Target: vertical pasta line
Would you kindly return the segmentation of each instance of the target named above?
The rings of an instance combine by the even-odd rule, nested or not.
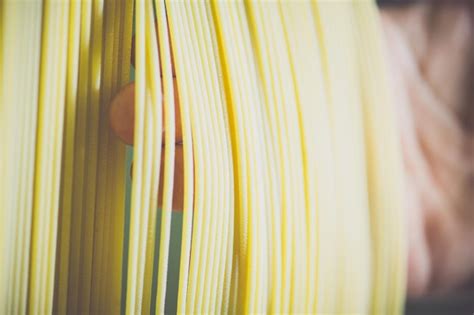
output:
[[[142,304],[143,312],[150,313],[152,294],[153,269],[156,228],[155,224],[157,213],[158,188],[161,169],[162,141],[163,130],[162,126],[163,120],[163,96],[161,75],[162,71],[160,65],[158,46],[158,40],[156,31],[155,20],[152,1],[148,1],[146,14],[147,20],[146,52],[147,56],[147,81],[147,87],[151,96],[148,115],[152,118],[153,123],[152,127],[151,148],[151,156],[152,163],[149,207],[149,217],[147,225],[148,233],[146,243],[145,266],[143,278],[144,283]]]
[[[47,313],[52,311],[52,302],[53,296],[52,283],[54,279],[54,264],[56,237],[57,208],[59,200],[59,176],[62,129],[66,67],[67,39],[68,23],[67,25],[68,3],[57,4],[52,2],[44,3],[42,50],[41,54],[40,83],[38,105],[38,121],[36,153],[36,163],[34,189],[32,233],[32,247],[30,265],[30,275],[28,299],[28,313]]]
[[[176,130],[175,117],[175,104],[178,100],[174,98],[171,50],[167,14],[164,0],[154,0],[157,24],[160,59],[160,63],[162,75],[163,95],[163,106],[165,118],[164,128],[165,134],[165,151],[164,160],[162,221],[161,227],[160,248],[158,267],[158,286],[156,296],[156,307],[155,312],[159,314],[164,312],[166,291],[169,250],[169,245],[171,224],[174,176],[175,150],[175,134]]]
[[[62,161],[62,170],[60,200],[60,212],[58,226],[58,247],[56,256],[55,297],[53,307],[53,312],[64,313],[68,310],[66,305],[67,301],[68,275],[69,267],[71,218],[74,168],[74,157],[75,135],[77,104],[78,82],[80,42],[81,14],[81,4],[79,1],[70,5],[69,28],[69,35],[70,45],[68,48],[68,63],[66,85],[66,93],[64,137]]]
[[[192,150],[193,140],[191,134],[191,126],[189,108],[190,97],[187,88],[188,83],[185,79],[185,74],[182,69],[182,51],[177,49],[178,41],[177,35],[180,31],[180,24],[178,18],[178,13],[176,9],[175,4],[170,1],[165,2],[169,21],[171,46],[173,47],[173,59],[175,62],[176,75],[179,94],[179,109],[182,127],[184,174],[183,216],[182,242],[181,249],[181,256],[179,276],[179,284],[177,302],[177,312],[182,313],[185,311],[187,298],[187,287],[189,276],[189,263],[191,247],[192,227],[193,214],[192,211],[194,203],[194,155]]]

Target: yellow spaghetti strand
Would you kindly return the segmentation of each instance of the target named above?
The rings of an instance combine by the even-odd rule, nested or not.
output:
[[[72,215],[71,222],[75,223],[71,225],[70,240],[70,248],[68,286],[67,295],[67,312],[77,312],[78,304],[79,269],[80,263],[82,215],[83,209],[84,181],[86,134],[87,113],[89,82],[89,62],[90,58],[89,54],[91,33],[92,7],[92,1],[85,1],[81,3],[81,26],[80,37],[79,60],[79,72],[77,98],[76,119],[76,130],[75,137],[73,183],[72,206]]]
[[[136,26],[136,51],[135,55],[136,59],[136,71],[135,76],[136,80],[135,99],[135,119],[134,142],[134,151],[135,165],[133,169],[133,174],[134,182],[132,186],[132,197],[130,215],[129,257],[127,279],[127,296],[125,314],[132,314],[136,312],[136,298],[138,277],[137,272],[138,264],[144,259],[139,257],[140,227],[142,226],[140,218],[142,212],[144,212],[141,195],[142,183],[144,139],[143,140],[144,128],[144,117],[146,105],[145,66],[145,1],[137,1],[135,5],[136,15],[135,28]]]
[[[162,86],[160,74],[161,72],[158,54],[158,40],[155,27],[153,5],[153,1],[147,1],[146,6],[146,48],[147,74],[147,82],[146,80],[147,93],[151,94],[152,103],[147,106],[150,106],[149,113],[153,120],[150,150],[152,165],[151,175],[150,198],[148,206],[149,210],[149,217],[147,225],[146,248],[143,279],[143,297],[141,302],[142,312],[149,313],[151,305],[154,255],[154,245],[156,230],[155,226],[157,211],[158,188],[161,168],[162,136],[163,130],[162,126],[163,116],[162,100],[163,100]]]
[[[96,181],[98,163],[97,162],[99,121],[100,109],[100,100],[102,53],[103,16],[104,0],[93,0],[92,17],[91,47],[89,81],[88,108],[88,115],[86,139],[87,162],[85,166],[84,183],[85,198],[82,221],[83,225],[82,230],[80,276],[78,302],[78,312],[88,312],[90,308],[92,259],[95,212],[95,203]]]
[[[125,219],[125,198],[126,170],[125,166],[126,158],[126,146],[116,137],[110,137],[108,142],[112,147],[112,155],[115,159],[114,168],[107,172],[112,173],[113,177],[109,183],[113,188],[110,196],[113,197],[111,208],[113,212],[111,220],[112,222],[111,237],[109,241],[112,245],[109,253],[107,273],[107,277],[110,291],[109,292],[110,299],[109,310],[112,313],[119,313],[121,309],[122,277],[122,267],[124,260],[123,246]],[[130,80],[130,61],[132,34],[133,10],[133,1],[125,1],[120,3],[122,7],[122,17],[119,24],[120,29],[115,31],[119,33],[120,43],[117,64],[117,72],[115,80],[115,92]],[[108,112],[105,110],[105,114],[108,118]]]
[[[39,97],[37,153],[36,154],[35,189],[33,207],[32,240],[32,247],[30,269],[29,304],[28,313],[50,313],[52,308],[55,254],[57,213],[59,197],[59,174],[62,137],[62,120],[63,116],[66,67],[67,43],[67,29],[68,3],[57,4],[46,2],[44,8],[44,26],[41,67]]]
[[[178,40],[177,36],[180,31],[179,14],[173,2],[165,1],[169,20],[171,45],[173,48],[173,59],[175,62],[176,75],[179,94],[179,108],[182,127],[183,149],[184,177],[183,216],[183,222],[180,269],[179,278],[179,285],[177,301],[177,312],[182,313],[185,311],[187,298],[187,287],[189,276],[189,263],[191,247],[192,226],[194,197],[194,155],[192,149],[193,141],[191,135],[191,123],[190,119],[189,106],[191,99],[187,91],[188,82],[185,79],[185,74],[182,69],[184,56],[182,54],[182,50],[177,49]]]
[[[74,164],[75,131],[76,123],[78,83],[80,41],[81,15],[81,4],[79,1],[70,5],[70,24],[69,31],[70,45],[68,49],[68,62],[66,86],[65,130],[64,136],[61,186],[60,199],[60,220],[58,224],[58,250],[56,259],[55,296],[53,308],[53,312],[66,313],[67,307],[67,295],[69,266],[70,244],[71,216],[73,188]]]
[[[368,166],[368,179],[369,201],[371,209],[371,224],[373,228],[372,245],[374,272],[372,291],[371,313],[375,314],[385,310],[397,314],[403,312],[403,296],[405,295],[406,263],[404,220],[401,202],[403,194],[400,190],[402,179],[400,150],[393,120],[395,116],[388,88],[386,65],[383,60],[384,52],[382,48],[380,28],[373,3],[366,1],[353,5],[356,22],[358,26],[358,40],[363,44],[358,46],[359,68],[362,98],[364,103],[365,137],[367,146]],[[387,228],[392,230],[387,233]]]
[[[165,3],[163,0],[154,0],[158,31],[159,49],[160,53],[161,69],[163,77],[163,106],[165,118],[164,128],[165,134],[165,144],[163,192],[163,199],[161,226],[160,249],[158,267],[158,284],[156,296],[156,307],[155,312],[158,314],[164,313],[166,291],[169,249],[170,230],[173,193],[174,168],[175,154],[175,132],[176,128],[175,123],[175,103],[173,85],[173,78],[171,62],[171,55],[169,38],[168,21],[166,14]]]

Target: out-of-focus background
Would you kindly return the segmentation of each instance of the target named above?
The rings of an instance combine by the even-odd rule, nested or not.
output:
[[[458,289],[436,294],[430,293],[417,298],[408,298],[406,306],[406,314],[410,315],[421,314],[474,314],[474,279],[464,286]],[[451,5],[458,5],[464,1],[464,4],[474,0],[410,0],[377,0],[379,7],[383,11],[402,9],[421,4],[428,5],[434,4],[448,7]],[[468,113],[474,112],[474,101],[472,97],[474,94],[474,82],[466,83],[471,86],[471,101],[468,100]],[[466,115],[465,119],[471,119],[471,125],[474,121],[472,115]],[[449,25],[431,25],[431,27],[449,27]],[[473,10],[474,4],[470,7],[468,5],[466,10]],[[446,56],[446,58],[451,58],[456,55],[451,54]],[[467,65],[469,67],[473,67],[474,61]],[[474,243],[472,243],[471,251],[474,251]],[[474,37],[469,40],[474,41]],[[474,60],[474,52],[472,58]],[[473,69],[470,73],[474,73]],[[450,78],[446,77],[447,81]],[[474,34],[474,31],[470,33]]]

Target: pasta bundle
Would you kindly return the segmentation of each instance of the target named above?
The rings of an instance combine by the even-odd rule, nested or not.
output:
[[[387,80],[376,7],[371,1],[193,1],[151,0],[29,1],[0,1],[0,211],[0,314],[77,313],[119,314],[164,313],[319,313],[402,314],[405,291],[405,242],[400,152]],[[128,177],[127,149],[109,130],[109,103],[120,88],[130,80],[131,33],[135,31],[135,86],[133,180]],[[184,165],[182,229],[171,228],[178,214],[172,211],[175,161],[181,153]],[[167,267],[178,263],[179,276],[174,280]],[[177,131],[182,133],[182,151],[175,148]],[[177,249],[170,245],[175,234],[180,233]],[[179,251],[179,262],[172,259],[171,251]]]

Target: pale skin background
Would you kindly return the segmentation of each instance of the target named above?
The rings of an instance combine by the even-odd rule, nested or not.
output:
[[[474,1],[446,1],[427,1],[402,6],[388,7],[381,10],[381,17],[392,80],[400,139],[402,146],[405,168],[406,203],[409,251],[408,266],[408,294],[412,297],[435,293],[441,293],[456,289],[473,279],[474,273],[474,42]],[[126,144],[133,144],[133,106],[134,84],[129,84],[122,89],[113,100],[110,113],[111,128]],[[175,181],[173,208],[177,210],[182,209],[183,171],[180,127],[178,114]]]

